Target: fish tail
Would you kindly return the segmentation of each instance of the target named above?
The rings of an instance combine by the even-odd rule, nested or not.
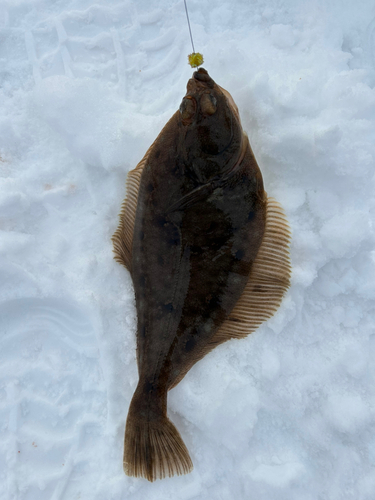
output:
[[[186,474],[192,470],[193,466],[189,453],[177,429],[168,418],[166,412],[166,393],[162,402],[155,397],[152,400],[137,389],[134,395],[130,406],[126,424],[123,463],[124,471],[128,476],[143,477],[152,482],[156,479],[161,479],[169,476]]]

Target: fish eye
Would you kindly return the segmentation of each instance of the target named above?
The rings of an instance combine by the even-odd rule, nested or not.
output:
[[[204,114],[212,115],[216,112],[217,106],[217,101],[215,97],[209,93],[204,93],[206,94],[203,94],[200,101],[200,105],[201,109]]]
[[[182,120],[189,120],[194,116],[196,108],[195,100],[191,97],[188,96],[183,99],[179,108]]]

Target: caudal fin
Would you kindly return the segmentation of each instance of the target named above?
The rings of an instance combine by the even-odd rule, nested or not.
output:
[[[125,472],[128,476],[143,477],[152,482],[156,479],[161,479],[169,476],[187,474],[193,469],[193,465],[186,447],[178,431],[165,414],[161,413],[156,416],[154,412],[148,413],[149,418],[145,418],[144,412],[137,411],[138,404],[135,404],[134,397],[130,407],[126,424],[123,467]]]

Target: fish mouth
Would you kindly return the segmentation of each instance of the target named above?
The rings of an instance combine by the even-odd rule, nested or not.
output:
[[[197,72],[196,70],[193,74],[194,79],[199,80],[197,81],[205,83],[208,87],[213,88],[215,83],[209,75],[207,71],[203,68],[199,68]]]

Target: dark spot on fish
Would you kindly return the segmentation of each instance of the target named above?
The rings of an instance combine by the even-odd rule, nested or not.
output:
[[[154,187],[153,183],[149,183],[147,186],[147,190],[150,194],[154,189]]]
[[[142,231],[140,231],[139,235],[139,239],[142,241],[144,238],[144,232]]]
[[[174,308],[173,309],[173,304],[171,303],[167,303],[169,304],[164,304],[162,307],[164,312],[170,313],[173,312]]]
[[[190,248],[190,254],[193,255],[200,255],[202,254],[204,250],[203,247],[195,245],[191,245]]]
[[[241,249],[236,252],[235,256],[237,260],[241,260],[243,259],[245,254],[244,250],[241,250]]]
[[[158,159],[160,157],[161,151],[159,150],[158,149],[155,153],[155,158]]]
[[[160,215],[156,215],[154,219],[156,225],[161,228],[164,227],[167,223],[167,222],[166,218]]]
[[[196,343],[196,342],[195,338],[191,337],[186,343],[185,346],[185,350],[186,352],[190,352],[194,347]]]
[[[171,246],[175,246],[179,245],[180,241],[180,239],[178,235],[172,235],[169,239],[168,244]]]
[[[154,388],[154,384],[152,382],[148,381],[146,381],[144,387],[144,392],[148,393],[148,394],[152,393]]]
[[[225,233],[221,237],[211,238],[210,243],[210,249],[213,250],[220,250],[218,249],[223,248],[225,249],[227,245],[228,237]]]
[[[218,223],[214,221],[212,223],[211,221],[209,228],[208,226],[207,234],[211,234],[212,233],[216,230],[218,229]]]
[[[145,338],[146,334],[146,327],[143,325],[140,329],[139,331],[141,336],[143,337],[141,338]]]
[[[250,211],[248,215],[248,220],[250,221],[254,218],[255,214],[255,213],[254,211]]]
[[[146,279],[144,275],[140,275],[139,279],[139,283],[140,287],[143,287],[141,288],[145,287],[146,283]]]
[[[217,307],[218,301],[217,297],[210,294],[210,295],[206,297],[206,302],[208,305],[207,310],[210,312],[205,311],[205,312],[204,316],[208,318],[211,317],[213,318],[215,315],[216,314],[211,311]]]

